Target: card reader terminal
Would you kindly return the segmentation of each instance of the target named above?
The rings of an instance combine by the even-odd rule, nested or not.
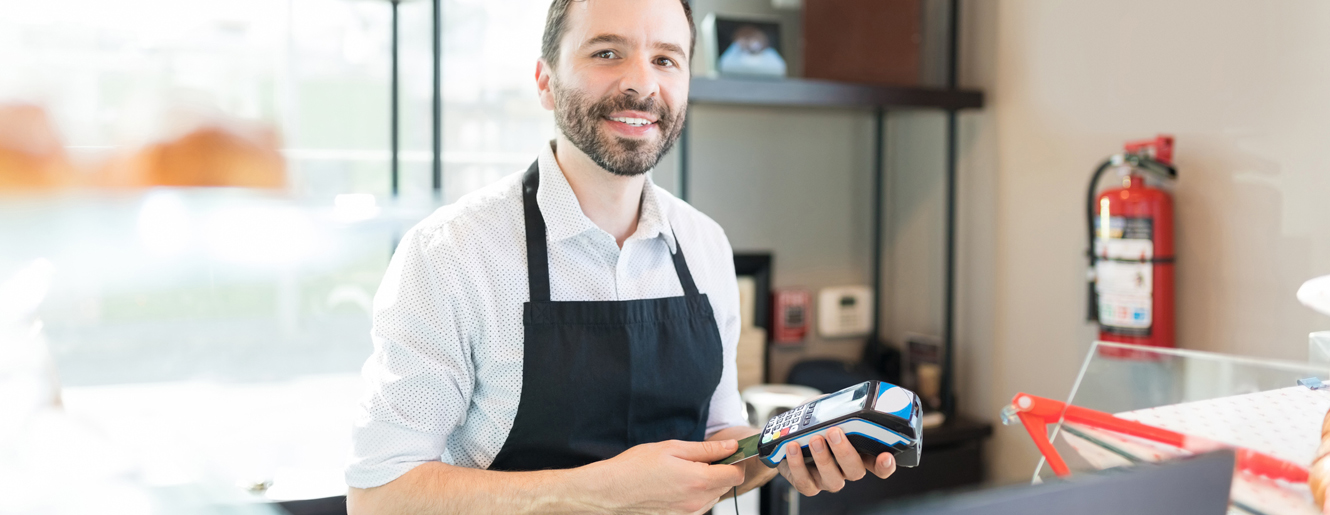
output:
[[[878,381],[868,381],[822,397],[772,417],[759,435],[758,455],[768,467],[775,467],[786,458],[785,445],[793,440],[802,446],[804,460],[811,460],[810,441],[815,434],[825,436],[826,431],[838,426],[860,454],[874,457],[883,452],[892,452],[898,466],[913,467],[919,464],[922,442],[921,409],[919,398],[913,392],[895,385]]]

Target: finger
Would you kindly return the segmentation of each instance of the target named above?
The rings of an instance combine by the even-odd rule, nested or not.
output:
[[[810,474],[804,462],[801,448],[799,443],[791,442],[785,445],[786,455],[784,462],[788,465],[789,475],[787,478],[796,489],[805,496],[815,496],[820,490],[817,484]]]
[[[709,488],[721,489],[727,491],[731,488],[743,484],[745,477],[745,468],[741,465],[713,465],[707,466],[703,475],[708,484]]]
[[[733,498],[733,494],[737,491],[737,487],[742,485],[730,485],[716,489],[708,490],[709,495],[717,499],[722,502],[729,502]]]
[[[845,479],[823,437],[819,436],[813,436],[809,443],[821,484],[826,490],[834,493],[840,491],[844,486]]]
[[[865,463],[862,457],[849,441],[840,428],[832,428],[827,433],[827,441],[846,480],[855,481],[863,478],[866,473]]]
[[[789,484],[793,485],[794,482],[792,473],[788,467],[786,460],[783,460],[776,469],[779,474],[786,479]],[[821,486],[818,484],[818,490],[821,491]],[[809,476],[814,478],[815,483],[816,481],[815,476]]]
[[[880,478],[885,479],[894,473],[896,469],[896,464],[893,456],[889,453],[881,453],[870,463],[868,458],[864,458],[865,465],[869,467],[873,474]]]
[[[713,465],[708,467],[706,480],[710,483],[704,487],[704,498],[716,499],[711,504],[715,504],[730,497],[735,488],[744,482],[744,467],[740,465]]]
[[[698,442],[676,441],[670,442],[669,453],[674,456],[682,459],[709,464],[722,459],[737,451],[737,441],[733,439],[723,440]]]

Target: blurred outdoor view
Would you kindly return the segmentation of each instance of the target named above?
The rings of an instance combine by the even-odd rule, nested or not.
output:
[[[107,498],[124,513],[186,513],[199,506],[247,504],[340,496],[353,407],[361,392],[358,370],[370,352],[371,300],[401,234],[437,207],[526,166],[556,129],[536,98],[533,78],[547,0],[448,0],[442,2],[442,195],[431,188],[431,1],[400,3],[400,194],[392,196],[390,169],[391,4],[386,1],[308,0],[143,0],[0,2],[0,229],[0,482],[0,513],[102,513]]]
[[[0,102],[27,102],[46,109],[72,159],[85,164],[132,150],[135,146],[176,135],[203,123],[223,119],[259,122],[275,128],[289,168],[291,189],[305,196],[355,192],[388,195],[391,8],[386,0],[237,0],[223,3],[194,0],[56,0],[44,2],[0,1]],[[452,200],[532,161],[540,142],[553,136],[552,118],[536,102],[533,74],[547,2],[540,0],[449,0],[442,2],[444,201]],[[400,5],[402,195],[408,199],[430,196],[431,2],[410,0]]]

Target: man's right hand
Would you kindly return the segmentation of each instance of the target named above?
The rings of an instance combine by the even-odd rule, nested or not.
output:
[[[577,469],[578,481],[590,487],[597,497],[602,508],[615,513],[700,513],[710,509],[720,497],[745,481],[742,465],[709,465],[734,453],[737,449],[737,442],[733,440],[694,442],[671,440],[635,446],[612,458]]]
[[[421,464],[390,483],[367,489],[352,488],[348,495],[348,512],[354,515],[417,513],[427,514],[478,513],[578,513],[700,513],[709,509],[724,494],[745,480],[742,465],[709,465],[735,452],[738,443],[731,439],[702,442],[669,441],[635,446],[610,459],[572,469],[519,472],[505,472],[459,467],[435,461]]]

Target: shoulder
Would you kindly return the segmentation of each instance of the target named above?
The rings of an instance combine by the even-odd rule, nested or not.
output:
[[[709,244],[722,243],[728,252],[729,246],[728,238],[722,226],[707,215],[686,202],[676,197],[665,189],[653,184],[656,195],[660,202],[665,205],[669,222],[675,233],[686,241],[691,240],[701,240]]]
[[[494,237],[510,239],[513,232],[522,230],[521,171],[507,176],[478,190],[467,194],[452,203],[440,208],[414,226],[408,235],[426,250],[437,250],[458,249],[486,243]]]
[[[667,217],[690,265],[697,263],[702,274],[712,276],[716,279],[733,280],[733,249],[722,226],[704,213],[660,187],[652,185],[659,201],[666,206]]]

